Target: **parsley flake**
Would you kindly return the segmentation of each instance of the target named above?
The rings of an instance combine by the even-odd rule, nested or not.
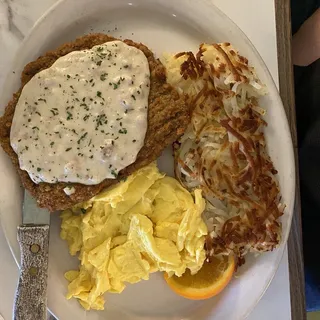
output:
[[[107,73],[104,73],[100,75],[100,79],[101,81],[105,81],[106,79]]]
[[[117,178],[118,174],[115,170],[111,170],[111,174],[116,178]]]

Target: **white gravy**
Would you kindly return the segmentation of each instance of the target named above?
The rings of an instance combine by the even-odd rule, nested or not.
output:
[[[115,179],[119,171],[134,162],[143,145],[147,127],[148,102],[150,79],[150,72],[147,59],[141,50],[119,41],[113,41],[96,46],[89,50],[74,51],[58,59],[51,67],[36,74],[24,87],[16,107],[11,130],[11,145],[18,156],[21,169],[27,171],[31,179],[36,183],[45,182],[49,183],[70,182],[90,185],[97,184],[107,178]]]

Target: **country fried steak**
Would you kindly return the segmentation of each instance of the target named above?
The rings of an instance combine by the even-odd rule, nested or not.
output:
[[[16,105],[24,85],[36,74],[42,70],[49,68],[57,59],[73,51],[88,49],[103,43],[116,40],[115,38],[102,34],[91,34],[79,38],[72,42],[64,44],[55,50],[47,52],[36,60],[26,65],[21,76],[21,87],[13,96],[6,108],[3,116],[0,120],[0,142],[4,150],[10,157],[14,165],[18,170],[24,187],[36,198],[39,206],[47,208],[51,211],[66,209],[77,203],[88,200],[97,194],[102,190],[114,184],[132,173],[138,169],[148,164],[156,159],[166,147],[178,139],[184,132],[190,120],[190,109],[186,96],[181,95],[170,85],[166,82],[166,70],[159,60],[155,58],[153,54],[145,45],[128,40],[123,41],[128,45],[133,46],[139,49],[144,53],[148,60],[150,71],[150,87],[148,117],[148,127],[143,146],[138,155],[136,161],[129,166],[120,171],[117,179],[107,179],[96,185],[89,185],[65,183],[57,183],[53,184],[45,183],[35,184],[30,178],[27,172],[20,169],[18,157],[10,145],[10,132]],[[75,189],[74,194],[68,195],[63,191],[67,186]]]

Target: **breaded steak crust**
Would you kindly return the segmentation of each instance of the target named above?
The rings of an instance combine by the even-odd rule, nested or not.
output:
[[[160,155],[164,148],[174,142],[177,138],[183,134],[190,121],[190,108],[186,97],[178,94],[178,92],[166,82],[166,70],[159,60],[155,58],[153,54],[145,45],[128,40],[123,41],[128,45],[133,46],[143,51],[148,60],[150,71],[150,87],[148,117],[148,127],[145,139],[144,145],[140,151],[135,162],[121,171],[120,172],[117,179],[107,179],[96,185],[90,185],[63,183],[57,183],[53,184],[45,183],[35,184],[30,178],[27,172],[20,169],[17,155],[11,147],[10,142],[10,131],[16,105],[24,85],[36,74],[42,70],[48,68],[59,58],[73,51],[86,49],[90,49],[94,46],[110,41],[119,40],[104,34],[90,34],[79,38],[72,42],[64,44],[55,50],[47,52],[36,60],[26,65],[21,76],[21,87],[13,96],[6,108],[3,116],[0,120],[0,142],[4,150],[10,157],[14,165],[18,170],[24,187],[36,198],[39,206],[47,208],[51,211],[66,209],[77,203],[90,199],[104,189],[114,184],[118,181],[144,166],[155,160]],[[62,190],[67,186],[75,188],[75,192],[69,196]]]

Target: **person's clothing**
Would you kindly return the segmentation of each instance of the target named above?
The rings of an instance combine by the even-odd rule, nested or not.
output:
[[[320,60],[318,60],[307,67],[294,67],[296,108],[298,140],[299,152],[299,161],[301,196],[302,222],[306,291],[306,299],[307,311],[316,311],[320,310],[320,260],[318,256],[318,249],[320,230]],[[297,32],[302,23],[308,18],[319,8],[320,0],[292,0],[292,28],[293,34]]]
[[[317,248],[320,242],[319,233],[320,235],[320,60],[317,61],[303,70],[300,78],[296,80],[296,102],[299,148],[299,160],[301,196],[302,214],[302,225],[304,254],[306,289],[306,302],[308,311],[313,311],[320,310],[320,260],[318,256]]]
[[[291,0],[291,7],[292,29],[292,33],[295,34],[303,23],[305,21],[320,7],[320,0]]]

